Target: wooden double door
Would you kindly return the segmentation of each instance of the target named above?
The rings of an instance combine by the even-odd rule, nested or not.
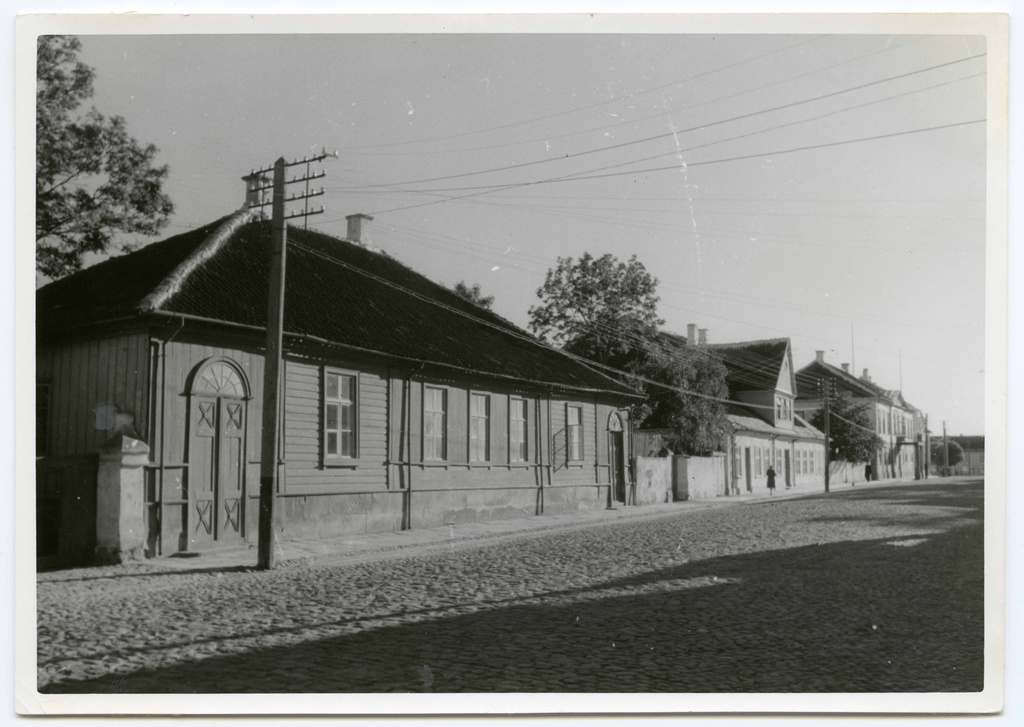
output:
[[[244,479],[246,413],[246,401],[239,386],[211,390],[208,386],[193,391],[190,409],[189,479],[189,550],[205,545],[243,540],[245,534]],[[229,375],[238,376],[234,371],[228,371]]]

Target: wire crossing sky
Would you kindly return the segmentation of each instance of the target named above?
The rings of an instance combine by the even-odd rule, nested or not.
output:
[[[983,36],[926,35],[526,34],[208,35],[82,36],[82,60],[96,69],[94,106],[107,115],[124,115],[131,134],[160,148],[158,161],[171,166],[167,189],[177,208],[168,235],[204,224],[240,208],[244,198],[243,175],[276,159],[338,148],[340,159],[324,164],[327,213],[309,223],[329,234],[345,236],[345,215],[368,212],[370,243],[440,283],[478,282],[498,313],[524,328],[545,273],[562,256],[636,255],[659,280],[659,313],[672,333],[696,322],[714,343],[790,337],[797,369],[823,349],[830,364],[848,363],[928,413],[933,432],[945,421],[950,434],[984,433],[986,49]]]

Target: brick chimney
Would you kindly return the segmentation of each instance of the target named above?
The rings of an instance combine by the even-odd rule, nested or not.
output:
[[[825,354],[824,350],[816,350],[816,362],[820,363],[824,363],[824,354]]]
[[[346,218],[348,224],[346,238],[348,241],[362,245],[366,245],[362,239],[362,235],[364,220],[368,223],[373,220],[374,217],[361,213],[349,215]]]
[[[698,329],[698,342],[701,346],[707,344],[707,338],[708,328]]]
[[[697,343],[697,339],[696,332],[697,328],[696,324],[690,323],[687,326],[687,344],[693,345]]]
[[[870,377],[868,368],[864,368],[863,371],[862,376],[861,378],[866,381],[871,382],[871,377]]]
[[[850,364],[848,363],[842,363],[841,365],[843,372],[849,374],[849,370]]]

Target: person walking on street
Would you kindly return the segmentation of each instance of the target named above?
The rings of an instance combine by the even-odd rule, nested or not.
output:
[[[771,495],[774,495],[776,473],[773,467],[769,465],[767,472],[767,486]]]

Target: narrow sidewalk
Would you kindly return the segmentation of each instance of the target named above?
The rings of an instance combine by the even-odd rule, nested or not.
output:
[[[672,516],[683,513],[771,500],[776,501],[824,494],[823,483],[778,488],[772,496],[762,486],[753,492],[704,500],[633,506],[618,504],[614,508],[541,515],[497,521],[464,523],[394,532],[350,535],[325,538],[283,538],[276,543],[276,561],[283,566],[339,561],[350,562],[372,560],[472,547],[514,538],[536,537],[547,534],[601,524]],[[255,543],[200,552],[193,556],[172,555],[136,563],[160,569],[197,570],[255,567],[258,558]],[[914,481],[898,480],[881,480],[868,483],[858,483],[855,487],[874,487]],[[848,483],[836,483],[830,488],[833,492],[855,488]]]

